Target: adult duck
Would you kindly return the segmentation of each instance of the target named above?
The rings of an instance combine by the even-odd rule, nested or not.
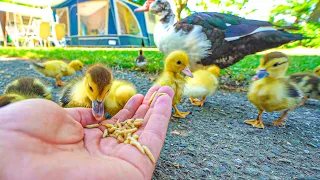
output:
[[[190,69],[195,70],[214,63],[222,69],[227,67],[236,63],[248,55],[271,48],[277,47],[289,42],[303,39],[302,35],[298,34],[292,34],[287,32],[282,29],[275,29],[271,23],[264,21],[246,19],[232,15],[213,12],[201,12],[195,13],[177,22],[174,22],[175,16],[172,9],[175,5],[167,0],[147,0],[143,6],[135,10],[135,12],[142,12],[149,11],[159,16],[160,20],[156,25],[154,32],[154,40],[157,47],[161,51],[166,55],[175,50],[182,50],[188,52],[190,59]]]

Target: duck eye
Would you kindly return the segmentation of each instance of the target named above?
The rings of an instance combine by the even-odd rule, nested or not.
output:
[[[276,67],[280,64],[278,62],[274,64],[273,67]]]
[[[178,62],[177,60],[177,64],[181,64],[181,63],[180,59]]]
[[[93,92],[93,88],[89,85],[90,90]]]

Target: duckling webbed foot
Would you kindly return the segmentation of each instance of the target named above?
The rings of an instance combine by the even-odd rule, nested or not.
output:
[[[195,98],[189,98],[190,101],[192,105],[196,106],[200,106],[201,105],[201,101],[199,99]]]
[[[62,86],[66,83],[62,82],[63,81],[59,78],[56,78],[56,85],[58,86]]]
[[[184,118],[189,114],[191,113],[189,112],[180,112],[175,105],[173,107],[175,111],[174,115],[173,116],[173,117],[180,118]]]
[[[285,118],[288,114],[290,110],[286,110],[281,116],[279,119],[274,121],[273,124],[275,126],[284,126],[285,124]]]
[[[261,110],[259,110],[258,114],[257,119],[251,120],[245,120],[244,122],[247,124],[249,124],[253,126],[254,127],[255,127],[259,128],[264,129],[264,124],[263,124],[261,116],[263,111]]]

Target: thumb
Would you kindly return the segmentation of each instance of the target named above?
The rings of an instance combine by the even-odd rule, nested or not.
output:
[[[81,124],[68,115],[66,111],[55,103],[51,101],[42,99],[30,99],[11,104],[4,107],[0,109],[0,129],[5,129],[9,130],[18,131],[43,140],[52,143],[66,144],[80,141],[83,137],[84,133]]]

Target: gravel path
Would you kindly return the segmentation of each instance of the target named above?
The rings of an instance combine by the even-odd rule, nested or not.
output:
[[[300,108],[290,113],[287,119],[287,123],[286,127],[272,127],[272,121],[279,117],[280,113],[264,113],[263,116],[266,128],[263,130],[257,129],[247,125],[242,122],[247,119],[252,119],[256,117],[257,111],[254,107],[247,99],[245,93],[241,93],[219,90],[216,94],[208,98],[203,108],[197,107],[192,107],[185,97],[179,107],[179,109],[192,111],[192,115],[185,119],[177,119],[173,118],[169,126],[166,139],[165,144],[162,150],[161,157],[157,164],[153,179],[320,179],[320,102],[316,101],[309,101],[306,106]],[[54,80],[45,78],[37,74],[36,72],[29,68],[27,62],[21,61],[10,61],[0,60],[0,93],[2,93],[4,86],[15,78],[27,76],[39,77],[54,84]],[[150,75],[138,72],[114,71],[115,78],[130,80],[137,86],[139,93],[145,94],[152,84],[149,80]],[[54,88],[55,101],[59,88]],[[72,77],[62,79],[66,80]]]

